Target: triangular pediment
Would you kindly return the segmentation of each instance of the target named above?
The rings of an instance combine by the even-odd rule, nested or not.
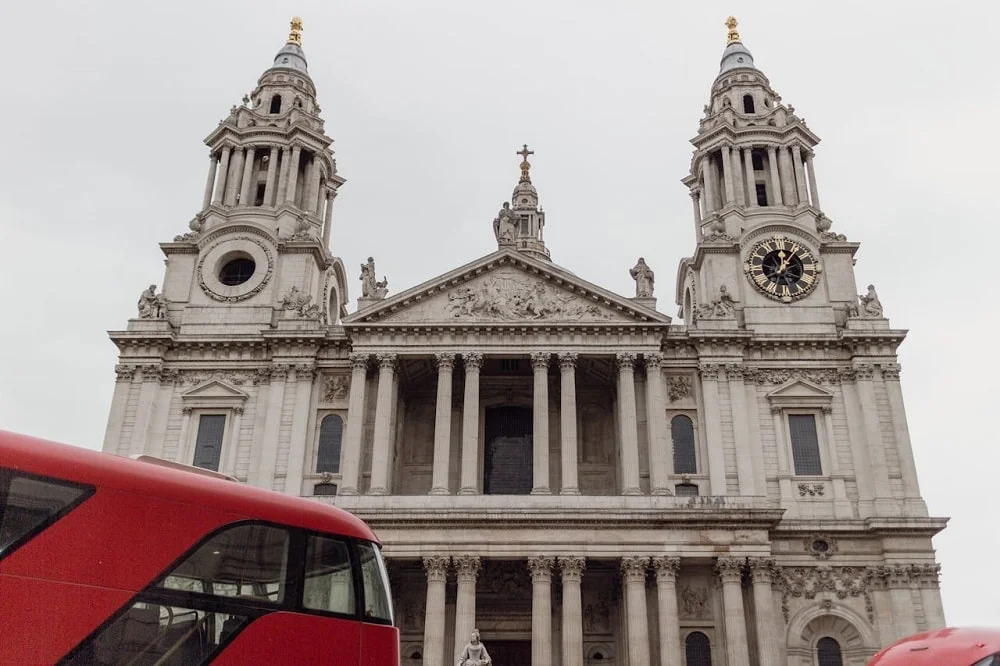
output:
[[[210,380],[183,393],[181,398],[188,399],[233,400],[246,400],[248,395],[236,388],[220,380]]]
[[[795,379],[770,392],[767,397],[772,398],[832,398],[832,393],[813,383],[802,379]]]
[[[492,254],[352,314],[345,319],[345,324],[372,323],[426,325],[559,324],[669,324],[670,317],[584,280],[555,265],[507,250]]]

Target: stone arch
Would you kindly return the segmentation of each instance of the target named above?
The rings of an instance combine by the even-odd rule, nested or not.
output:
[[[826,636],[835,639],[840,644],[845,666],[864,666],[867,659],[875,654],[879,648],[879,642],[873,629],[863,616],[846,606],[821,602],[798,611],[791,619],[788,625],[787,641],[789,664],[805,666],[814,666],[817,642]]]
[[[422,666],[423,662],[423,652],[422,643],[404,643],[401,647],[400,653],[402,666]]]
[[[585,659],[588,666],[592,664],[596,666],[603,664],[614,664],[614,653],[610,646],[603,643],[588,646],[585,653]]]

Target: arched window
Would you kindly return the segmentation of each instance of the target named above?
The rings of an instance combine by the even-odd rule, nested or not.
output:
[[[272,114],[276,114],[280,112],[281,108],[281,104],[282,100],[280,95],[276,94],[271,97],[269,112]]]
[[[671,432],[673,444],[674,474],[692,474],[697,473],[697,464],[695,446],[693,422],[687,415],[676,415],[671,421]]]
[[[754,100],[752,96],[748,94],[743,96],[743,103],[744,113],[751,114],[755,112]]]
[[[817,658],[818,666],[843,666],[843,662],[841,650],[839,643],[834,639],[830,637],[824,637],[819,640],[817,644]]]
[[[686,637],[685,644],[686,662],[687,666],[712,666],[712,662],[710,642],[708,636],[701,632],[696,631],[691,633]]]
[[[331,414],[322,419],[320,430],[316,469],[317,472],[339,473],[343,427],[343,420],[339,415]]]

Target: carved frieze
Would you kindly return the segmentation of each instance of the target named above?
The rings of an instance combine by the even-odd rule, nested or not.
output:
[[[324,388],[323,401],[328,403],[343,400],[347,398],[349,391],[349,379],[344,375],[338,374],[336,375],[326,375],[324,383]]]
[[[708,589],[704,586],[698,585],[684,584],[681,589],[679,596],[679,614],[681,619],[694,620],[703,620],[711,618],[711,603]]]
[[[801,497],[810,496],[810,497],[817,496],[824,496],[825,492],[825,486],[821,483],[798,483],[797,486],[798,492]]]
[[[690,376],[686,375],[668,375],[667,380],[668,394],[670,402],[675,402],[689,396],[692,389],[692,380]]]
[[[835,385],[845,378],[844,373],[846,369],[828,368],[823,369],[755,368],[744,367],[743,371],[744,381],[755,383],[759,385],[774,384],[783,384],[793,379],[800,379],[816,384]]]
[[[597,321],[611,319],[610,313],[574,294],[557,290],[550,286],[512,273],[506,273],[491,276],[472,285],[459,286],[447,293],[447,301],[444,305],[444,313],[448,318],[459,319],[508,321],[556,319],[570,321],[586,320]]]
[[[873,580],[876,572],[873,567],[832,567],[823,565],[815,567],[784,567],[778,580],[782,590],[782,613],[787,623],[790,615],[789,600],[793,598],[815,599],[817,595],[823,592],[831,593],[841,600],[851,597],[863,599],[868,620],[874,623],[874,607],[871,593]]]
[[[188,385],[196,385],[204,383],[208,381],[217,380],[235,386],[242,386],[252,379],[257,377],[257,371],[232,371],[222,370],[220,371],[184,371],[180,373],[180,383]]]
[[[583,610],[583,623],[585,631],[589,634],[602,634],[611,632],[610,612],[610,608],[605,600],[602,598],[586,604]]]

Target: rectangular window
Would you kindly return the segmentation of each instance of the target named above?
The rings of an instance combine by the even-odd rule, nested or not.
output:
[[[356,611],[353,579],[349,552],[347,544],[338,540],[314,536],[309,536],[306,554],[303,595],[303,608],[341,614],[354,615]]]
[[[756,194],[757,202],[759,206],[768,206],[766,187],[764,183],[759,182],[755,184],[755,190]]]
[[[0,558],[7,555],[45,527],[64,515],[92,493],[90,488],[58,480],[23,474],[9,469],[0,469]]]
[[[752,166],[754,171],[763,171],[764,169],[763,155],[758,152],[752,152]]]
[[[699,496],[699,487],[695,484],[675,484],[675,495],[679,497],[682,496]]]
[[[822,469],[815,418],[812,414],[789,414],[788,420],[795,474],[805,476],[817,476],[822,475]]]
[[[219,471],[219,467],[226,419],[226,415],[206,414],[200,416],[193,465],[214,471]]]
[[[373,544],[365,542],[358,544],[358,553],[360,558],[364,592],[365,606],[364,618],[369,621],[374,620],[393,624],[393,610],[390,598],[388,576],[380,550]]]

